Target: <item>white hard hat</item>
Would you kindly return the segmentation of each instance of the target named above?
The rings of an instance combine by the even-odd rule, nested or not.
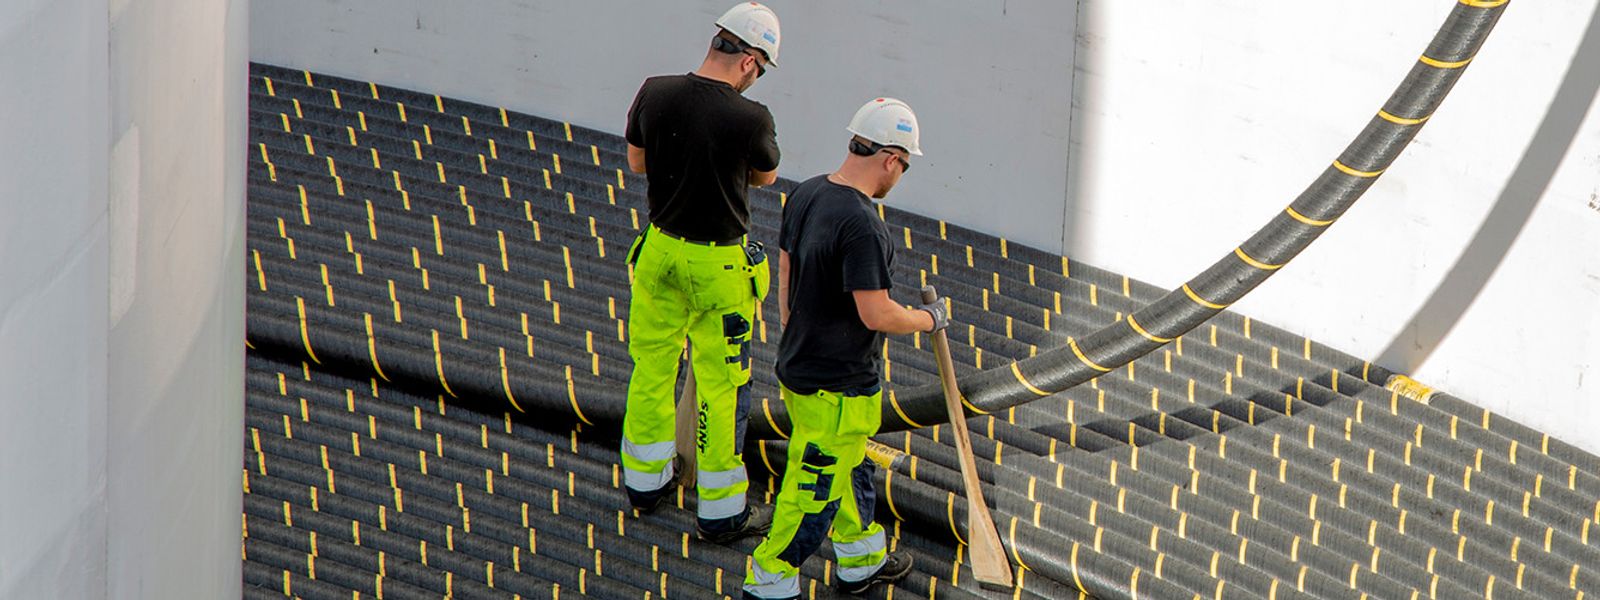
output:
[[[743,2],[729,9],[714,24],[731,33],[747,44],[764,52],[767,60],[767,66],[777,68],[780,39],[780,28],[778,19],[773,11],[766,6],[757,2]]]
[[[920,131],[915,114],[907,104],[897,99],[881,97],[868,102],[856,111],[847,128],[849,132],[879,145],[900,147],[912,155],[921,156],[919,141]]]

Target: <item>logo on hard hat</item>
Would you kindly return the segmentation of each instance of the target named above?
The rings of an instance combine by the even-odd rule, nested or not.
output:
[[[908,119],[898,119],[896,127],[897,130],[909,133],[913,131],[913,127]]]

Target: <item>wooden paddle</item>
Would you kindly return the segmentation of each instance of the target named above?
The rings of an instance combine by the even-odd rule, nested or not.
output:
[[[968,548],[974,575],[980,583],[1009,587],[1013,586],[1013,573],[983,495],[973,453],[946,332],[941,330],[931,333],[951,427],[954,434],[968,506]],[[920,295],[925,305],[939,300],[933,286],[924,286]]]

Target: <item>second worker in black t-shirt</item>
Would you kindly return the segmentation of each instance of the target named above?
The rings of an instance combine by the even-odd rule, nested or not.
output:
[[[633,507],[646,514],[673,493],[676,468],[674,390],[686,336],[689,341],[696,392],[697,531],[702,538],[721,543],[765,532],[770,523],[770,508],[746,505],[747,478],[742,458],[746,418],[750,405],[750,339],[756,306],[767,285],[767,262],[748,258],[743,242],[749,228],[748,187],[773,183],[779,158],[772,116],[766,107],[741,95],[769,68],[776,66],[780,33],[776,15],[760,3],[742,2],[715,22],[719,28],[699,69],[689,74],[651,77],[640,88],[630,110],[625,131],[631,170],[647,174],[650,223],[635,241],[627,257],[632,277],[627,336],[632,365],[620,453],[626,492]]]
[[[776,371],[792,426],[785,472],[775,503],[772,529],[756,549],[744,582],[744,597],[762,599],[799,598],[799,567],[827,538],[833,541],[840,591],[860,594],[875,583],[896,581],[911,571],[911,556],[887,551],[883,527],[874,521],[873,462],[863,461],[866,440],[879,429],[882,392],[879,358],[884,335],[938,330],[948,324],[942,303],[909,310],[889,298],[895,245],[871,200],[884,197],[910,167],[909,157],[920,155],[918,124],[909,106],[893,98],[878,98],[861,107],[850,122],[849,154],[836,172],[806,180],[794,190],[784,209],[780,231],[779,308],[784,325]]]

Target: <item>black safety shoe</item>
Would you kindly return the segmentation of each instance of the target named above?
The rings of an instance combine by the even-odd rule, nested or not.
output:
[[[883,565],[872,575],[860,581],[853,582],[840,579],[835,588],[842,593],[855,595],[864,593],[876,583],[894,583],[905,577],[912,569],[914,560],[910,555],[899,552],[887,553]]]
[[[717,532],[708,532],[697,523],[696,528],[699,539],[718,544],[726,544],[747,537],[765,535],[771,527],[773,515],[773,510],[771,506],[760,504],[752,504],[747,507],[744,522],[738,527],[727,531]]]

